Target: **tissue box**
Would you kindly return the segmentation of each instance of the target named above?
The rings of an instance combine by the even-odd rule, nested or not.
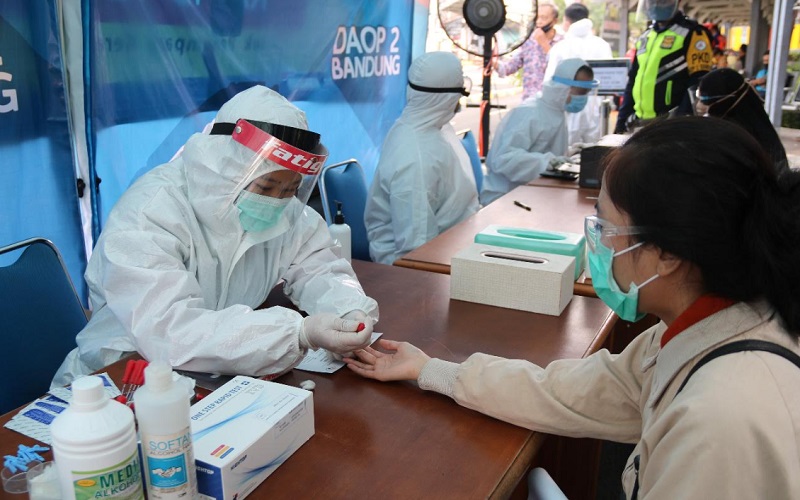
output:
[[[550,253],[575,257],[575,265],[574,280],[578,279],[584,267],[585,239],[582,234],[572,233],[567,233],[490,225],[476,235],[474,239],[475,243],[546,253]]]
[[[237,376],[191,407],[191,426],[199,493],[218,500],[243,499],[314,434],[313,397],[310,391],[249,377]]]
[[[478,244],[470,244],[451,259],[451,298],[501,307],[551,315],[559,315],[571,300],[573,294],[575,258],[567,256]]]

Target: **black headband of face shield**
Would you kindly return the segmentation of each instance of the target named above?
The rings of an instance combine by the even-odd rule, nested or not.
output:
[[[245,120],[254,126],[280,140],[304,151],[312,152],[317,148],[320,142],[320,135],[314,132],[289,126],[251,120]],[[220,122],[213,125],[209,135],[232,135],[236,125],[235,123]]]
[[[470,92],[464,87],[438,88],[428,87],[417,85],[409,81],[408,84],[412,89],[422,92],[435,93],[459,93],[465,96],[469,96]]]

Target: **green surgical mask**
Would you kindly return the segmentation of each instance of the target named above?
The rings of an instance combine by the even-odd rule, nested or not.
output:
[[[590,247],[588,258],[593,286],[599,298],[615,312],[621,319],[631,322],[637,322],[646,315],[638,311],[638,300],[639,290],[660,276],[656,274],[640,285],[631,283],[628,292],[623,292],[615,280],[613,274],[613,258],[633,250],[644,244],[641,242],[616,253],[601,242],[597,242],[593,252]]]
[[[236,205],[240,212],[239,219],[243,229],[250,232],[259,232],[264,231],[274,226],[279,222],[286,207],[293,197],[281,198],[275,198],[258,194],[248,191],[243,191],[237,200]]]

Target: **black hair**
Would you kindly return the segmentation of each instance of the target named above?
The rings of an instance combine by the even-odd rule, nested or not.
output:
[[[589,11],[587,7],[581,4],[577,3],[573,3],[566,8],[564,12],[564,16],[572,22],[576,22],[589,17]]]
[[[800,172],[788,171],[778,174],[755,139],[737,125],[717,118],[682,117],[658,120],[636,132],[624,145],[606,156],[603,185],[615,207],[629,216],[632,225],[652,228],[637,238],[695,265],[700,271],[704,291],[738,301],[750,302],[764,300],[772,306],[782,325],[793,336],[800,337]]]
[[[698,91],[701,96],[720,97],[704,103],[709,105],[708,114],[726,119],[735,123],[749,132],[766,151],[778,171],[788,169],[788,163],[785,149],[764,108],[763,102],[751,85],[747,84],[744,79],[737,71],[727,68],[721,68],[710,72],[701,79],[698,85]]]

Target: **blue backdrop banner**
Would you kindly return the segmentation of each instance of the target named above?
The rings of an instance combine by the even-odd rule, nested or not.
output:
[[[329,163],[355,157],[363,164],[369,182],[376,166],[382,140],[405,104],[406,73],[411,57],[414,2],[359,0],[300,1],[292,0],[84,0],[84,40],[88,61],[85,84],[90,166],[102,181],[97,209],[99,229],[114,203],[135,178],[150,169],[169,160],[192,133],[200,132],[227,98],[252,85],[261,84],[278,91],[307,113],[311,130],[319,132],[330,151]]]
[[[84,240],[81,231],[81,218],[77,195],[76,181],[66,103],[59,24],[56,13],[56,0],[3,0],[0,12],[0,246],[36,236],[44,237],[54,242],[62,254],[81,296],[86,304],[86,291],[82,275],[86,264]],[[0,265],[6,265],[15,260],[18,253],[1,259]]]

